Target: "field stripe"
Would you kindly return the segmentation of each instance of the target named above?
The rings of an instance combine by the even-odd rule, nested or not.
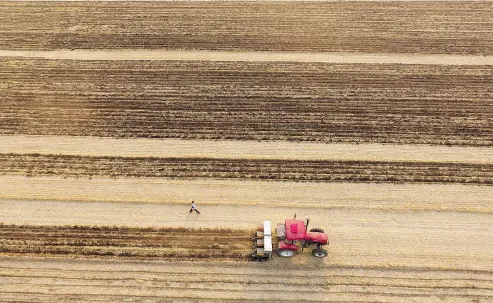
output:
[[[295,291],[302,297],[309,297],[317,302],[353,302],[350,298],[360,302],[371,300],[381,302],[395,302],[397,293],[415,302],[431,302],[440,294],[455,302],[467,302],[471,300],[462,294],[475,295],[476,299],[487,301],[491,296],[491,274],[466,271],[426,270],[422,269],[402,270],[391,268],[358,268],[323,266],[319,261],[301,266],[288,260],[274,260],[260,264],[212,262],[131,262],[123,260],[103,261],[74,260],[30,259],[0,258],[2,278],[13,288],[0,290],[0,299],[9,302],[22,300],[41,302],[56,302],[62,300],[88,300],[94,298],[94,293],[106,285],[118,290],[121,296],[106,294],[98,295],[97,302],[112,302],[132,299],[136,301],[148,300],[154,301],[163,288],[168,287],[172,291],[163,295],[158,299],[172,298],[174,302],[190,302],[196,292],[199,285],[208,291],[208,295],[194,300],[202,302],[267,302],[247,295],[264,291],[269,293],[270,302],[284,301],[293,302]],[[322,298],[312,298],[315,292],[322,294]],[[51,283],[55,288],[48,290],[46,284]],[[341,291],[352,294],[345,298]],[[181,294],[175,294],[177,287],[181,290]],[[124,285],[128,286],[127,290],[121,289]],[[229,298],[223,296],[230,293]],[[125,291],[125,297],[120,293]]]
[[[426,144],[472,146],[493,146],[493,92],[491,88],[493,77],[491,66],[459,66],[380,64],[348,64],[265,62],[154,61],[92,61],[28,59],[9,56],[0,65],[0,90],[4,90],[0,108],[1,134],[92,136],[120,138],[154,138],[219,139],[361,143]]]
[[[489,185],[493,185],[493,164],[410,162],[364,161],[281,160],[202,158],[178,158],[134,157],[130,158],[114,157],[107,157],[27,154],[0,154],[0,173],[31,176],[98,177],[175,178],[188,179],[206,178],[219,179],[258,180],[308,182],[358,182],[413,183],[457,183]]]
[[[58,256],[63,255],[120,258],[171,260],[177,259],[186,260],[204,260],[208,259],[221,260],[250,260],[250,252],[253,234],[252,230],[226,229],[204,229],[164,228],[154,229],[150,228],[91,226],[64,226],[0,225],[0,243],[2,248],[0,254],[6,255],[13,254],[21,256],[32,255],[43,255]],[[196,242],[199,237],[201,242]]]
[[[130,2],[226,2],[266,2],[464,2],[464,0],[191,0],[133,0]],[[24,0],[21,2],[101,2],[101,0]],[[128,0],[104,0],[104,2],[128,2]],[[468,2],[485,2],[485,0],[465,0]]]
[[[480,2],[415,2],[411,1],[393,2],[274,2],[270,1],[260,2],[150,2],[146,4],[127,2],[102,2],[65,2],[53,9],[53,4],[44,2],[12,2],[0,3],[0,19],[5,21],[0,24],[0,43],[4,49],[30,49],[34,50],[77,49],[158,49],[181,50],[273,51],[393,53],[464,54],[493,55],[492,41],[491,6],[488,1]]]
[[[307,251],[298,261],[321,266],[356,266],[360,267],[383,266],[402,268],[427,268],[460,270],[493,270],[493,263],[491,230],[493,226],[492,214],[477,213],[416,211],[392,212],[373,209],[336,209],[308,208],[300,204],[296,207],[289,208],[269,205],[210,205],[198,203],[201,214],[189,214],[189,204],[110,203],[94,202],[90,203],[45,201],[2,201],[0,205],[3,210],[0,216],[0,221],[5,224],[54,225],[89,225],[157,227],[222,228],[255,229],[265,220],[270,220],[275,224],[291,217],[296,213],[299,218],[309,217],[311,221],[310,226],[324,229],[330,237],[330,257],[316,262]],[[197,243],[201,243],[198,236]]]
[[[8,217],[10,200],[48,200],[94,202],[100,201],[113,202],[175,204],[188,205],[191,200],[197,200],[202,205],[217,206],[220,210],[222,206],[240,205],[254,209],[258,206],[265,206],[291,209],[298,207],[320,210],[327,209],[368,209],[392,211],[421,211],[425,210],[467,212],[493,213],[493,192],[490,187],[453,184],[386,184],[364,183],[319,183],[224,180],[204,179],[184,180],[141,178],[121,178],[116,179],[106,178],[80,179],[57,177],[28,177],[9,175],[0,176],[1,191],[0,198],[8,202],[2,202],[3,214]],[[41,207],[43,202],[38,202]]]
[[[171,158],[210,158],[233,159],[269,159],[292,160],[363,161],[414,162],[493,164],[493,148],[483,147],[440,146],[418,145],[394,145],[370,143],[354,144],[346,144],[342,143],[330,144],[305,142],[212,140],[153,139],[145,138],[122,139],[91,137],[58,136],[0,135],[0,153],[7,154],[41,154],[48,155],[52,154],[82,156],[115,157],[148,157]]]
[[[428,64],[451,65],[493,65],[493,56],[432,54],[428,55],[410,54],[383,54],[346,53],[332,52],[327,53],[319,52],[276,52],[254,51],[181,51],[142,49],[96,50],[79,50],[31,51],[9,50],[0,50],[0,57],[14,57],[56,59],[87,60],[107,60],[111,61],[134,60],[203,61],[228,61],[261,62],[265,61],[274,62],[297,62],[340,63],[353,64],[357,63],[370,64]]]

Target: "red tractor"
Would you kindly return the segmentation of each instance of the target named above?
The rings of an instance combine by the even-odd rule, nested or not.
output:
[[[327,257],[328,253],[327,250],[323,249],[323,245],[328,245],[328,237],[321,228],[314,228],[309,231],[307,231],[309,219],[304,220],[296,220],[296,215],[294,219],[286,219],[284,225],[283,223],[279,223],[276,228],[276,233],[278,245],[277,252],[280,257],[292,257],[296,251],[312,246],[316,246],[312,251],[312,255],[319,258]],[[264,221],[264,225],[256,231],[254,239],[254,249],[252,253],[252,259],[262,261],[267,260],[272,257],[273,245],[270,221]]]
[[[323,245],[328,245],[328,236],[325,234],[323,229],[317,228],[313,228],[309,231],[307,231],[309,222],[310,221],[307,217],[306,221],[293,219],[286,219],[284,224],[281,223],[276,226],[276,231],[278,242],[278,254],[282,257],[289,257],[293,256],[295,252],[299,250],[300,246],[302,250],[313,245],[316,247],[312,251],[312,255],[319,258],[327,257],[328,253],[327,250],[323,249]]]

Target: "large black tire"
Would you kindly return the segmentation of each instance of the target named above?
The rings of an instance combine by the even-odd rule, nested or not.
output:
[[[324,230],[320,228],[313,228],[309,230],[311,231],[309,232],[317,232],[324,233]]]
[[[327,250],[319,248],[315,248],[317,249],[313,249],[312,254],[315,257],[319,258],[323,258],[328,256],[328,254]]]

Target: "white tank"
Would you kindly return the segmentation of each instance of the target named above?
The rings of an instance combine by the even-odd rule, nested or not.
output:
[[[272,238],[271,221],[264,221],[264,252],[269,253],[273,252],[272,251]]]

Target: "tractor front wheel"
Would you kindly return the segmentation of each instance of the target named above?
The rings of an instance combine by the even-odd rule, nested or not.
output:
[[[323,258],[328,256],[328,254],[327,250],[319,248],[317,248],[313,250],[312,253],[313,256],[319,258]]]
[[[279,250],[278,252],[279,256],[286,258],[292,257],[294,255],[294,251],[290,250]]]

